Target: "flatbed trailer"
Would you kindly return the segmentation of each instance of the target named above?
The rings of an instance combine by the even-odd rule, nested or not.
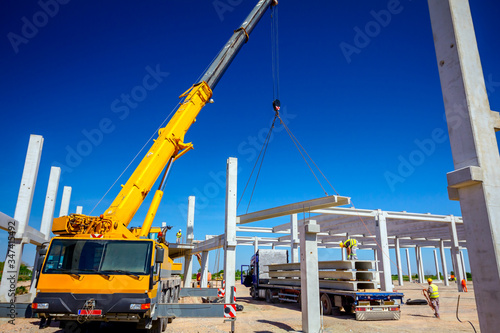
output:
[[[350,314],[355,314],[356,320],[400,320],[400,307],[403,302],[404,293],[395,292],[382,292],[377,289],[342,290],[334,288],[324,288],[320,287],[319,291],[323,314],[328,315],[341,311]],[[250,288],[250,294],[253,299],[265,298],[268,303],[275,303],[282,302],[301,303],[301,291],[300,280],[291,280],[283,277],[282,282],[276,283],[271,282],[279,281],[281,277],[277,276],[279,272],[270,273],[268,267],[273,265],[286,263],[288,259],[287,250],[260,250],[251,258],[251,265],[242,265],[241,269],[242,273],[241,283]],[[359,281],[361,286],[366,282]]]

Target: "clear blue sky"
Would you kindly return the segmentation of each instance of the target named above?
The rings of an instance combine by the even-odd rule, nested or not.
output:
[[[13,216],[30,133],[42,135],[45,140],[30,222],[31,227],[39,228],[51,165],[63,166],[56,210],[58,215],[63,186],[72,186],[70,213],[79,205],[87,215],[118,176],[176,104],[180,95],[193,84],[255,4],[257,0],[178,1],[111,1],[90,3],[79,1],[26,1],[9,0],[0,2],[0,105],[2,112],[0,183],[0,211]],[[447,134],[406,173],[400,173],[401,166],[421,149],[416,142],[429,142],[435,130],[447,132],[428,9],[426,1],[315,1],[281,0],[279,7],[280,72],[282,113],[291,129],[341,195],[350,196],[357,208],[461,215],[459,203],[447,200],[446,173],[454,169]],[[224,177],[227,157],[238,157],[240,166],[239,195],[246,182],[272,117],[271,23],[268,11],[214,91],[215,103],[205,107],[185,138],[196,147],[174,165],[155,224],[164,221],[185,231],[187,197],[196,194],[195,237],[202,240],[205,234],[224,233]],[[320,197],[323,193],[282,128],[278,127],[270,145],[249,211]],[[471,9],[492,110],[500,109],[499,6],[496,1],[471,0]],[[101,215],[120,189],[116,186],[92,214]],[[238,248],[237,265],[248,263],[252,247]],[[145,203],[130,225],[140,225],[147,209]],[[106,132],[90,141],[85,133],[95,133],[106,122]],[[157,72],[156,80],[148,81],[149,90],[144,89],[144,78],[152,71]],[[238,213],[244,213],[248,199],[246,194]],[[427,260],[425,270],[433,272],[433,260]],[[33,246],[28,246],[25,257],[30,262]],[[369,36],[364,39],[356,35],[368,28]],[[399,176],[398,181],[387,181],[388,174]],[[358,49],[346,55],[347,44]],[[210,271],[216,266],[213,252]],[[0,254],[3,260],[6,248],[2,246]],[[8,236],[2,231],[2,245]]]

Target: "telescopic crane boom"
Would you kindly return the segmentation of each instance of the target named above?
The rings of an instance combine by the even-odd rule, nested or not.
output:
[[[212,96],[212,92],[244,43],[248,41],[250,34],[264,14],[269,6],[277,5],[277,0],[260,0],[251,12],[221,50],[200,81],[179,97],[184,99],[172,118],[167,125],[159,130],[158,137],[133,173],[104,214],[98,217],[74,214],[54,219],[53,232],[60,235],[77,234],[86,234],[121,235],[126,238],[148,235],[163,193],[162,189],[163,181],[155,195],[139,234],[132,234],[127,227],[154,184],[167,165],[167,171],[172,162],[194,147],[192,144],[184,141],[185,133],[195,121],[198,114]]]

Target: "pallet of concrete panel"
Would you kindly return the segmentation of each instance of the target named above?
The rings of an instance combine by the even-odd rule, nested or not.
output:
[[[341,271],[345,270],[366,271],[375,269],[375,261],[369,260],[338,260],[334,261],[318,261],[318,270],[337,270]],[[300,270],[300,263],[287,263],[285,264],[276,264],[268,265],[270,271],[278,271],[276,270],[287,271]]]
[[[369,281],[346,281],[324,280],[319,279],[319,288],[324,289],[329,289],[350,291],[354,291],[366,289],[373,290],[377,288],[377,283]],[[292,286],[296,287],[301,285],[301,280],[296,278],[269,278],[269,284],[273,285]]]
[[[319,270],[319,278],[322,279],[350,280],[365,281],[373,281],[377,279],[376,272],[374,271],[364,271],[342,270]],[[279,271],[269,270],[269,277],[274,278],[300,278],[302,273],[298,270],[293,270]]]

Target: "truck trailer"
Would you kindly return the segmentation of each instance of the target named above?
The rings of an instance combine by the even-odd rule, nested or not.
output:
[[[400,320],[400,307],[403,301],[404,294],[397,292],[383,292],[376,288],[378,272],[374,270],[374,261],[362,260],[340,260],[318,262],[320,280],[319,284],[320,298],[323,314],[329,315],[338,310],[348,314],[355,314],[356,320]],[[252,257],[249,265],[241,265],[241,283],[250,289],[250,294],[253,299],[264,298],[268,303],[289,302],[301,303],[300,263],[288,263],[288,250],[260,249]]]

